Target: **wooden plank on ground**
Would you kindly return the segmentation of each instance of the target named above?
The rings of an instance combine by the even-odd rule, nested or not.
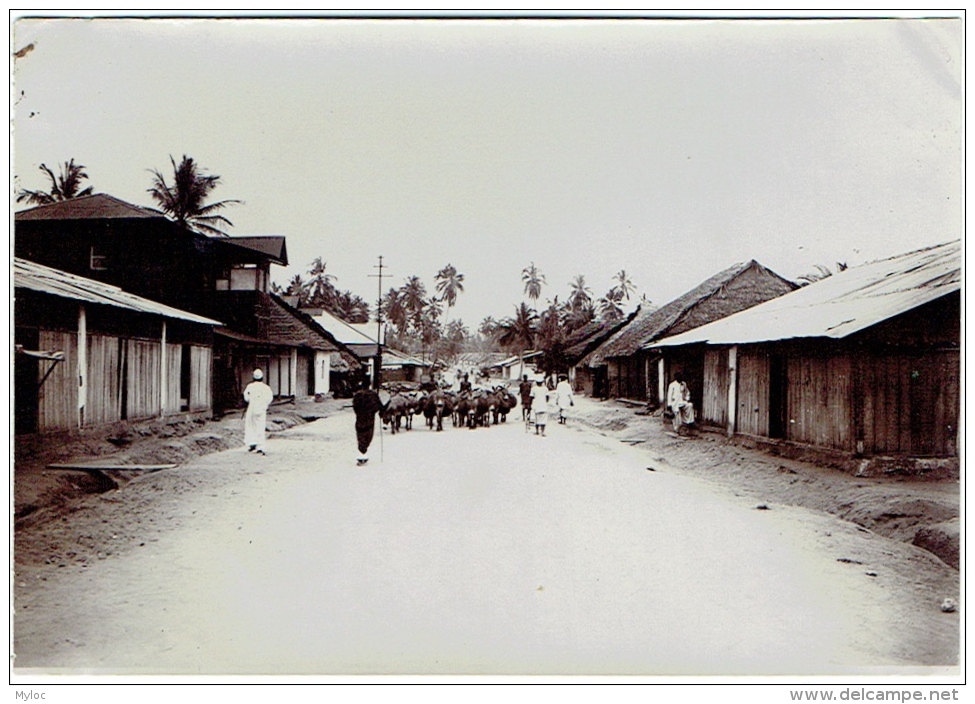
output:
[[[102,464],[86,463],[56,463],[47,465],[48,469],[76,470],[87,471],[108,471],[113,470],[136,471],[143,471],[150,472],[179,467],[177,464],[137,465]]]

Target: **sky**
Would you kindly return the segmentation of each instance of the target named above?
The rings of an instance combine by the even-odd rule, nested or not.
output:
[[[956,14],[948,18],[764,19],[688,17],[677,19],[341,19],[251,18],[17,19],[11,26],[14,51],[34,47],[13,61],[13,188],[46,188],[39,164],[56,165],[72,159],[86,167],[94,190],[150,207],[151,168],[171,174],[170,157],[190,156],[221,181],[212,197],[244,201],[226,210],[233,235],[286,235],[290,267],[273,267],[272,278],[282,284],[321,256],[338,285],[376,302],[378,256],[384,256],[383,291],[417,274],[433,293],[436,272],[449,263],[465,276],[464,291],[448,315],[475,330],[484,316],[509,317],[525,296],[521,271],[533,262],[547,278],[540,302],[568,297],[571,279],[582,274],[596,297],[604,295],[621,269],[656,306],[670,301],[720,270],[753,259],[790,280],[840,261],[852,265],[963,237],[963,24]]]

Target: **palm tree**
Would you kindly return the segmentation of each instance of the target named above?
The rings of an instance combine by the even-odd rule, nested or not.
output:
[[[439,301],[435,298],[430,298],[425,304],[422,309],[416,324],[416,329],[419,335],[422,345],[421,350],[423,358],[425,359],[427,348],[436,348],[435,344],[440,338],[442,334],[442,326],[439,319],[442,311],[441,310]]]
[[[530,266],[523,269],[522,275],[522,279],[525,284],[524,292],[533,302],[538,300],[541,293],[541,286],[546,283],[545,278],[539,271],[533,261]]]
[[[405,305],[404,296],[402,289],[390,288],[388,292],[382,301],[382,313],[384,317],[395,329],[397,334],[405,333],[408,325],[408,312]]]
[[[436,289],[440,296],[439,300],[447,304],[447,314],[444,319],[449,318],[449,311],[455,304],[458,294],[464,292],[463,282],[464,280],[464,274],[458,273],[455,267],[449,263],[436,274]]]
[[[523,375],[524,367],[524,352],[526,348],[530,348],[534,345],[536,336],[536,323],[539,316],[523,302],[516,309],[516,315],[512,318],[507,318],[498,325],[499,334],[498,343],[505,347],[518,349],[520,362],[519,378]]]
[[[369,322],[370,316],[370,306],[368,302],[360,296],[347,290],[340,293],[335,294],[331,309],[338,317],[350,323],[365,323]]]
[[[208,234],[228,236],[218,225],[234,226],[230,220],[216,212],[231,204],[236,204],[242,202],[237,200],[224,200],[207,204],[206,200],[218,184],[220,176],[204,174],[193,160],[185,155],[178,166],[171,155],[170,158],[174,173],[173,185],[167,184],[164,176],[157,170],[150,170],[153,175],[153,187],[147,190],[164,212],[183,227]]]
[[[629,301],[632,293],[635,293],[636,289],[632,281],[625,271],[621,269],[615,276],[613,280],[618,283],[611,290],[617,290],[621,294],[621,298]]]
[[[458,273],[455,267],[449,263],[436,274],[437,283],[435,288],[440,295],[440,300],[446,302],[448,308],[454,307],[458,294],[464,292],[463,282],[465,277],[464,274]]]
[[[598,303],[599,307],[599,314],[602,320],[607,321],[615,321],[623,318],[624,312],[620,304],[624,295],[621,289],[617,287],[613,287]]]
[[[307,296],[309,284],[303,280],[300,274],[296,274],[289,282],[287,287],[284,292],[284,295],[298,297],[299,304],[302,305],[307,302]]]
[[[89,179],[84,165],[74,163],[74,158],[63,165],[57,178],[51,169],[42,163],[39,167],[46,175],[50,182],[50,190],[46,192],[21,189],[16,198],[17,203],[25,201],[30,204],[39,205],[49,204],[89,195],[94,191],[91,186],[81,190],[81,181]]]
[[[404,306],[415,331],[420,330],[424,310],[427,305],[426,292],[425,286],[418,276],[414,276],[408,277],[401,290]]]
[[[586,285],[584,275],[579,274],[570,282],[571,292],[568,301],[570,308],[574,311],[580,310],[591,305],[592,299],[592,290]]]
[[[320,306],[324,308],[331,308],[335,303],[338,294],[332,282],[336,280],[335,276],[326,272],[327,263],[320,257],[316,257],[310,266],[309,274],[311,278],[308,284],[309,290],[309,304],[313,306]]]
[[[565,319],[565,326],[570,331],[575,330],[585,325],[595,319],[596,315],[595,307],[591,301],[587,301],[585,304],[575,308],[570,308]]]

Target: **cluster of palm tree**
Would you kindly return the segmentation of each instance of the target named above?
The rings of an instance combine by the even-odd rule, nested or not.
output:
[[[307,279],[296,273],[284,288],[276,283],[272,283],[272,292],[297,299],[297,306],[307,308],[321,308],[350,323],[367,323],[370,318],[370,305],[364,298],[348,290],[340,291],[335,285],[336,277],[327,271],[327,262],[321,257],[316,257],[309,266]]]
[[[207,234],[226,236],[223,226],[232,227],[234,223],[218,212],[232,204],[240,204],[240,200],[228,199],[210,203],[206,202],[220,181],[220,176],[208,174],[190,157],[184,155],[178,165],[170,155],[173,172],[172,182],[167,182],[166,178],[158,169],[149,169],[153,179],[148,193],[168,217],[188,229]],[[39,167],[48,180],[48,190],[19,189],[15,201],[36,205],[51,204],[89,195],[94,191],[92,186],[82,188],[82,182],[89,178],[84,165],[76,163],[73,158],[61,165],[57,175],[43,162]]]
[[[532,303],[522,302],[516,307],[514,315],[499,321],[491,317],[484,318],[479,328],[481,335],[494,340],[505,351],[522,355],[527,350],[543,351],[541,365],[548,373],[563,369],[566,363],[564,352],[566,339],[575,330],[595,320],[614,321],[624,316],[623,302],[629,302],[636,288],[627,272],[623,269],[613,277],[613,285],[604,297],[596,300],[583,275],[576,275],[569,284],[570,292],[565,301],[560,303],[557,294],[540,313],[535,307],[547,280],[532,261],[522,272],[525,295]]]
[[[426,286],[418,275],[409,276],[399,288],[391,287],[381,300],[381,313],[388,326],[390,342],[401,349],[426,356],[428,351],[435,357],[451,357],[461,351],[471,338],[470,332],[461,320],[448,321],[450,309],[455,305],[459,294],[464,292],[464,275],[448,262],[435,276],[435,293],[429,295]]]

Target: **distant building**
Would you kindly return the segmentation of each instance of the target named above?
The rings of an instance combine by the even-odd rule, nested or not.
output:
[[[649,348],[663,355],[668,367],[690,358],[703,358],[701,417],[704,422],[726,429],[729,435],[742,435],[863,455],[902,455],[957,458],[960,441],[961,244],[955,241],[851,268],[781,297],[710,324],[654,341]]]
[[[641,307],[633,318],[581,362],[582,366],[588,367],[593,377],[594,388],[605,388],[607,396],[648,401],[655,406],[663,403],[668,379],[660,366],[660,353],[648,346],[655,340],[689,330],[776,298],[797,289],[796,285],[753,260],[725,269],[679,297],[656,309]],[[692,380],[702,376],[702,370],[693,366],[694,360],[687,360],[684,371]],[[694,403],[700,404],[700,385],[692,382],[690,386]]]
[[[634,319],[638,312],[639,308],[631,314],[615,321],[594,320],[569,334],[565,342],[564,354],[568,364],[568,376],[575,393],[604,398],[608,393],[605,375],[599,378],[593,374],[590,367],[580,364],[584,359],[613,335]]]

